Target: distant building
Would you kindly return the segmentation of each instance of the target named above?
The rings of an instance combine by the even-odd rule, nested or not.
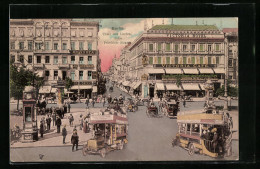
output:
[[[166,92],[185,93],[186,95],[203,96],[205,92],[204,83],[209,79],[213,80],[215,91],[224,84],[225,64],[225,52],[224,33],[215,26],[213,25],[157,25],[146,31],[127,47],[122,50],[120,59],[124,61],[127,64],[122,64],[124,72],[125,72],[123,80],[128,82],[121,82],[126,84],[130,84],[130,88],[134,93],[138,93],[143,97],[158,97],[165,94]],[[181,84],[177,86],[176,82],[181,80]]]
[[[97,83],[100,72],[101,74],[98,46],[98,40],[99,24],[98,22],[78,21],[71,19],[10,19],[10,59],[14,61],[15,64],[19,66],[21,65],[30,69],[34,69],[37,74],[45,79],[44,87],[40,89],[40,93],[54,93],[56,90],[55,86],[58,82],[62,82],[66,77],[70,77],[73,81],[74,85],[70,89],[76,93],[80,93],[85,97],[90,96],[97,93]]]

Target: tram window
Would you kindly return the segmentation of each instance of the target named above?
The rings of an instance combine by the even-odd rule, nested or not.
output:
[[[197,133],[201,132],[200,131],[199,125],[197,124],[193,124],[192,127],[192,132]]]
[[[192,124],[187,124],[187,131],[190,131],[191,125]]]
[[[181,124],[180,127],[180,131],[181,133],[185,133],[185,129],[186,125],[185,124]]]

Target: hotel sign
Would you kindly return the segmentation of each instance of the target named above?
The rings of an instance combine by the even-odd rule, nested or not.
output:
[[[154,64],[153,67],[165,67],[180,68],[187,68],[191,67],[200,68],[209,68],[216,67],[216,65],[214,64]]]
[[[79,82],[79,85],[92,85],[92,81],[86,81],[84,82]],[[73,82],[73,85],[78,85],[78,82]]]
[[[206,38],[206,36],[207,35],[198,33],[196,34],[197,33],[192,34],[186,33],[170,33],[172,34],[167,34],[167,37],[171,37],[182,38]]]
[[[94,50],[70,50],[70,53],[71,55],[76,54],[85,54],[90,55],[88,54],[92,55],[96,54],[96,51]]]

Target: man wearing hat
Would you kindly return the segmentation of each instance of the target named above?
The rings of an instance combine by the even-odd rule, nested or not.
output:
[[[71,142],[73,146],[72,147],[72,151],[74,151],[74,148],[76,144],[76,150],[78,150],[78,148],[79,136],[77,134],[77,130],[73,130],[73,135],[71,137]]]
[[[70,125],[71,127],[73,124],[74,118],[72,114],[70,114],[69,118],[68,116]]]
[[[62,123],[60,117],[58,115],[57,118],[56,122],[57,128],[57,133],[60,133],[60,127]]]
[[[62,130],[63,142],[63,144],[66,144],[65,141],[67,133],[66,126],[65,124]]]

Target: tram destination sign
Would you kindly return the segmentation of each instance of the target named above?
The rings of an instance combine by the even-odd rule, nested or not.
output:
[[[208,68],[216,67],[216,65],[214,64],[154,64],[153,67],[166,67],[181,68],[193,67],[198,68],[205,68],[210,67]]]
[[[76,54],[89,54],[93,55],[96,54],[96,50],[70,50],[70,54],[73,54],[71,55]]]

